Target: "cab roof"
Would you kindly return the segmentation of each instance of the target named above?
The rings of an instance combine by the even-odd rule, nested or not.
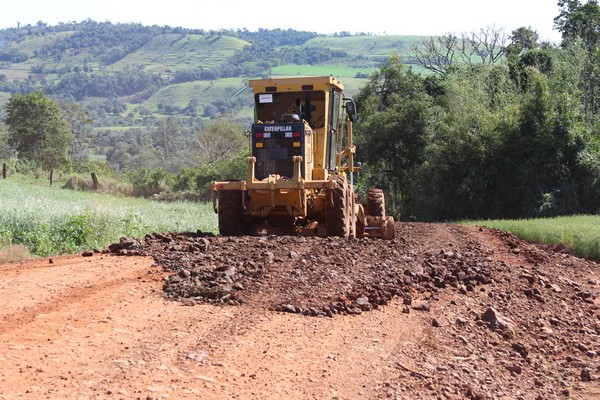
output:
[[[259,79],[253,79],[249,80],[249,86],[252,87],[254,93],[277,92],[291,92],[307,90],[319,90],[328,91],[333,88],[343,93],[344,88],[343,84],[335,78],[331,76],[323,76],[321,77],[297,77],[281,78]]]

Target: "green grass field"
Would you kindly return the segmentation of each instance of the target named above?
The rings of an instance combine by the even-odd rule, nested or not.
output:
[[[192,69],[202,66],[206,68],[216,68],[249,43],[233,37],[213,35],[193,35],[165,34],[155,38],[138,50],[129,54],[109,67],[118,70],[135,66],[144,66],[145,71],[157,73],[172,72],[177,70]]]
[[[167,203],[69,190],[9,180],[0,180],[0,204],[2,208],[0,215],[0,249],[23,244],[32,255],[42,256],[72,253],[87,249],[101,249],[123,237],[143,238],[147,233],[173,231],[192,231],[217,232],[217,218],[212,209],[212,204],[184,202]]]
[[[194,81],[171,85],[161,88],[142,104],[153,112],[158,111],[158,104],[161,102],[168,104],[178,105],[183,108],[193,99],[197,99],[200,109],[216,100],[225,100],[231,97],[240,95],[243,90],[248,90],[243,78],[226,78],[213,81]]]
[[[581,215],[577,216],[522,220],[498,220],[470,221],[462,222],[462,224],[495,228],[510,232],[523,239],[533,242],[549,244],[561,244],[569,246],[576,254],[585,257],[600,259],[600,215]]]
[[[388,57],[392,52],[396,52],[401,58],[407,57],[411,52],[411,45],[425,38],[422,36],[408,36],[386,35],[380,36],[358,36],[336,37],[319,37],[312,39],[304,44],[308,47],[327,47],[336,50],[342,50],[351,55],[362,56],[368,59],[383,57]]]

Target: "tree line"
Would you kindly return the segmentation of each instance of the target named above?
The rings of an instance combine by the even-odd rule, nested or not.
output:
[[[423,42],[421,57],[424,65],[436,73],[426,77],[416,74],[394,57],[371,76],[368,83],[355,98],[362,117],[356,127],[357,144],[364,167],[359,181],[362,187],[381,186],[388,194],[392,211],[406,219],[426,220],[500,218],[521,218],[579,213],[598,213],[600,209],[600,114],[598,108],[600,89],[600,8],[597,1],[560,0],[560,16],[553,21],[563,36],[560,46],[539,42],[537,32],[524,27],[514,31],[507,37],[507,44],[499,49],[505,55],[497,62],[427,63],[428,57],[440,49]],[[447,37],[456,41],[445,48],[456,49],[469,45],[468,38]]]

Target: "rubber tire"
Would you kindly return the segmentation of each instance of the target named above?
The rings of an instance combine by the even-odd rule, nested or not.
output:
[[[325,210],[325,223],[327,234],[327,236],[334,236],[347,237],[349,233],[347,230],[347,222],[349,215],[347,204],[347,185],[344,177],[335,175],[329,178],[337,182],[337,186],[334,190],[332,188],[333,206],[330,201],[330,195],[328,192]]]
[[[223,236],[239,236],[245,233],[244,232],[242,218],[242,192],[238,190],[219,190],[218,217],[219,233]]]
[[[367,215],[377,217],[385,217],[385,200],[383,190],[379,189],[369,189],[367,196],[367,207],[366,211]]]
[[[366,234],[366,225],[365,227],[366,220],[364,224],[361,220],[358,212],[355,212],[355,221],[356,219],[355,228],[356,229],[355,236],[357,238],[364,238]],[[352,189],[351,193],[351,197],[352,195],[355,200],[354,199],[355,208],[363,208],[363,209],[362,213],[364,217],[364,209],[362,205],[360,204],[360,200],[354,191]]]

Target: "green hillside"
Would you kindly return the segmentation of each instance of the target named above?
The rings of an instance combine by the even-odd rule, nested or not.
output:
[[[214,35],[194,35],[168,34],[158,36],[138,50],[127,55],[112,65],[111,68],[120,69],[135,66],[144,66],[145,71],[160,73],[171,73],[177,70],[202,67],[209,68],[217,67],[225,62],[244,47],[251,44],[237,38]]]
[[[120,131],[127,127],[139,127],[143,120],[151,126],[167,116],[177,117],[181,124],[196,126],[223,115],[237,115],[244,119],[251,117],[252,98],[246,84],[249,78],[271,76],[336,76],[345,84],[348,96],[356,93],[374,71],[394,52],[409,62],[410,46],[421,37],[409,36],[328,36],[290,30],[232,31],[210,31],[131,24],[117,24],[87,20],[54,26],[43,24],[0,30],[0,101],[2,105],[14,94],[42,90],[50,96],[79,104],[88,111],[93,127],[113,128]]]
[[[142,104],[153,112],[158,112],[158,106],[161,102],[165,103],[178,105],[184,107],[192,100],[196,100],[201,107],[203,108],[217,101],[225,101],[232,98],[246,95],[252,92],[247,88],[247,80],[240,78],[226,78],[213,81],[196,81],[170,85],[160,89],[156,93]]]
[[[352,55],[363,57],[370,61],[381,62],[382,59],[389,57],[390,54],[395,52],[402,58],[408,58],[411,53],[411,46],[415,43],[425,38],[421,36],[399,36],[395,35],[385,36],[350,36],[340,37],[324,36],[315,38],[308,41],[304,46],[311,46],[329,48],[333,50],[342,50]]]

